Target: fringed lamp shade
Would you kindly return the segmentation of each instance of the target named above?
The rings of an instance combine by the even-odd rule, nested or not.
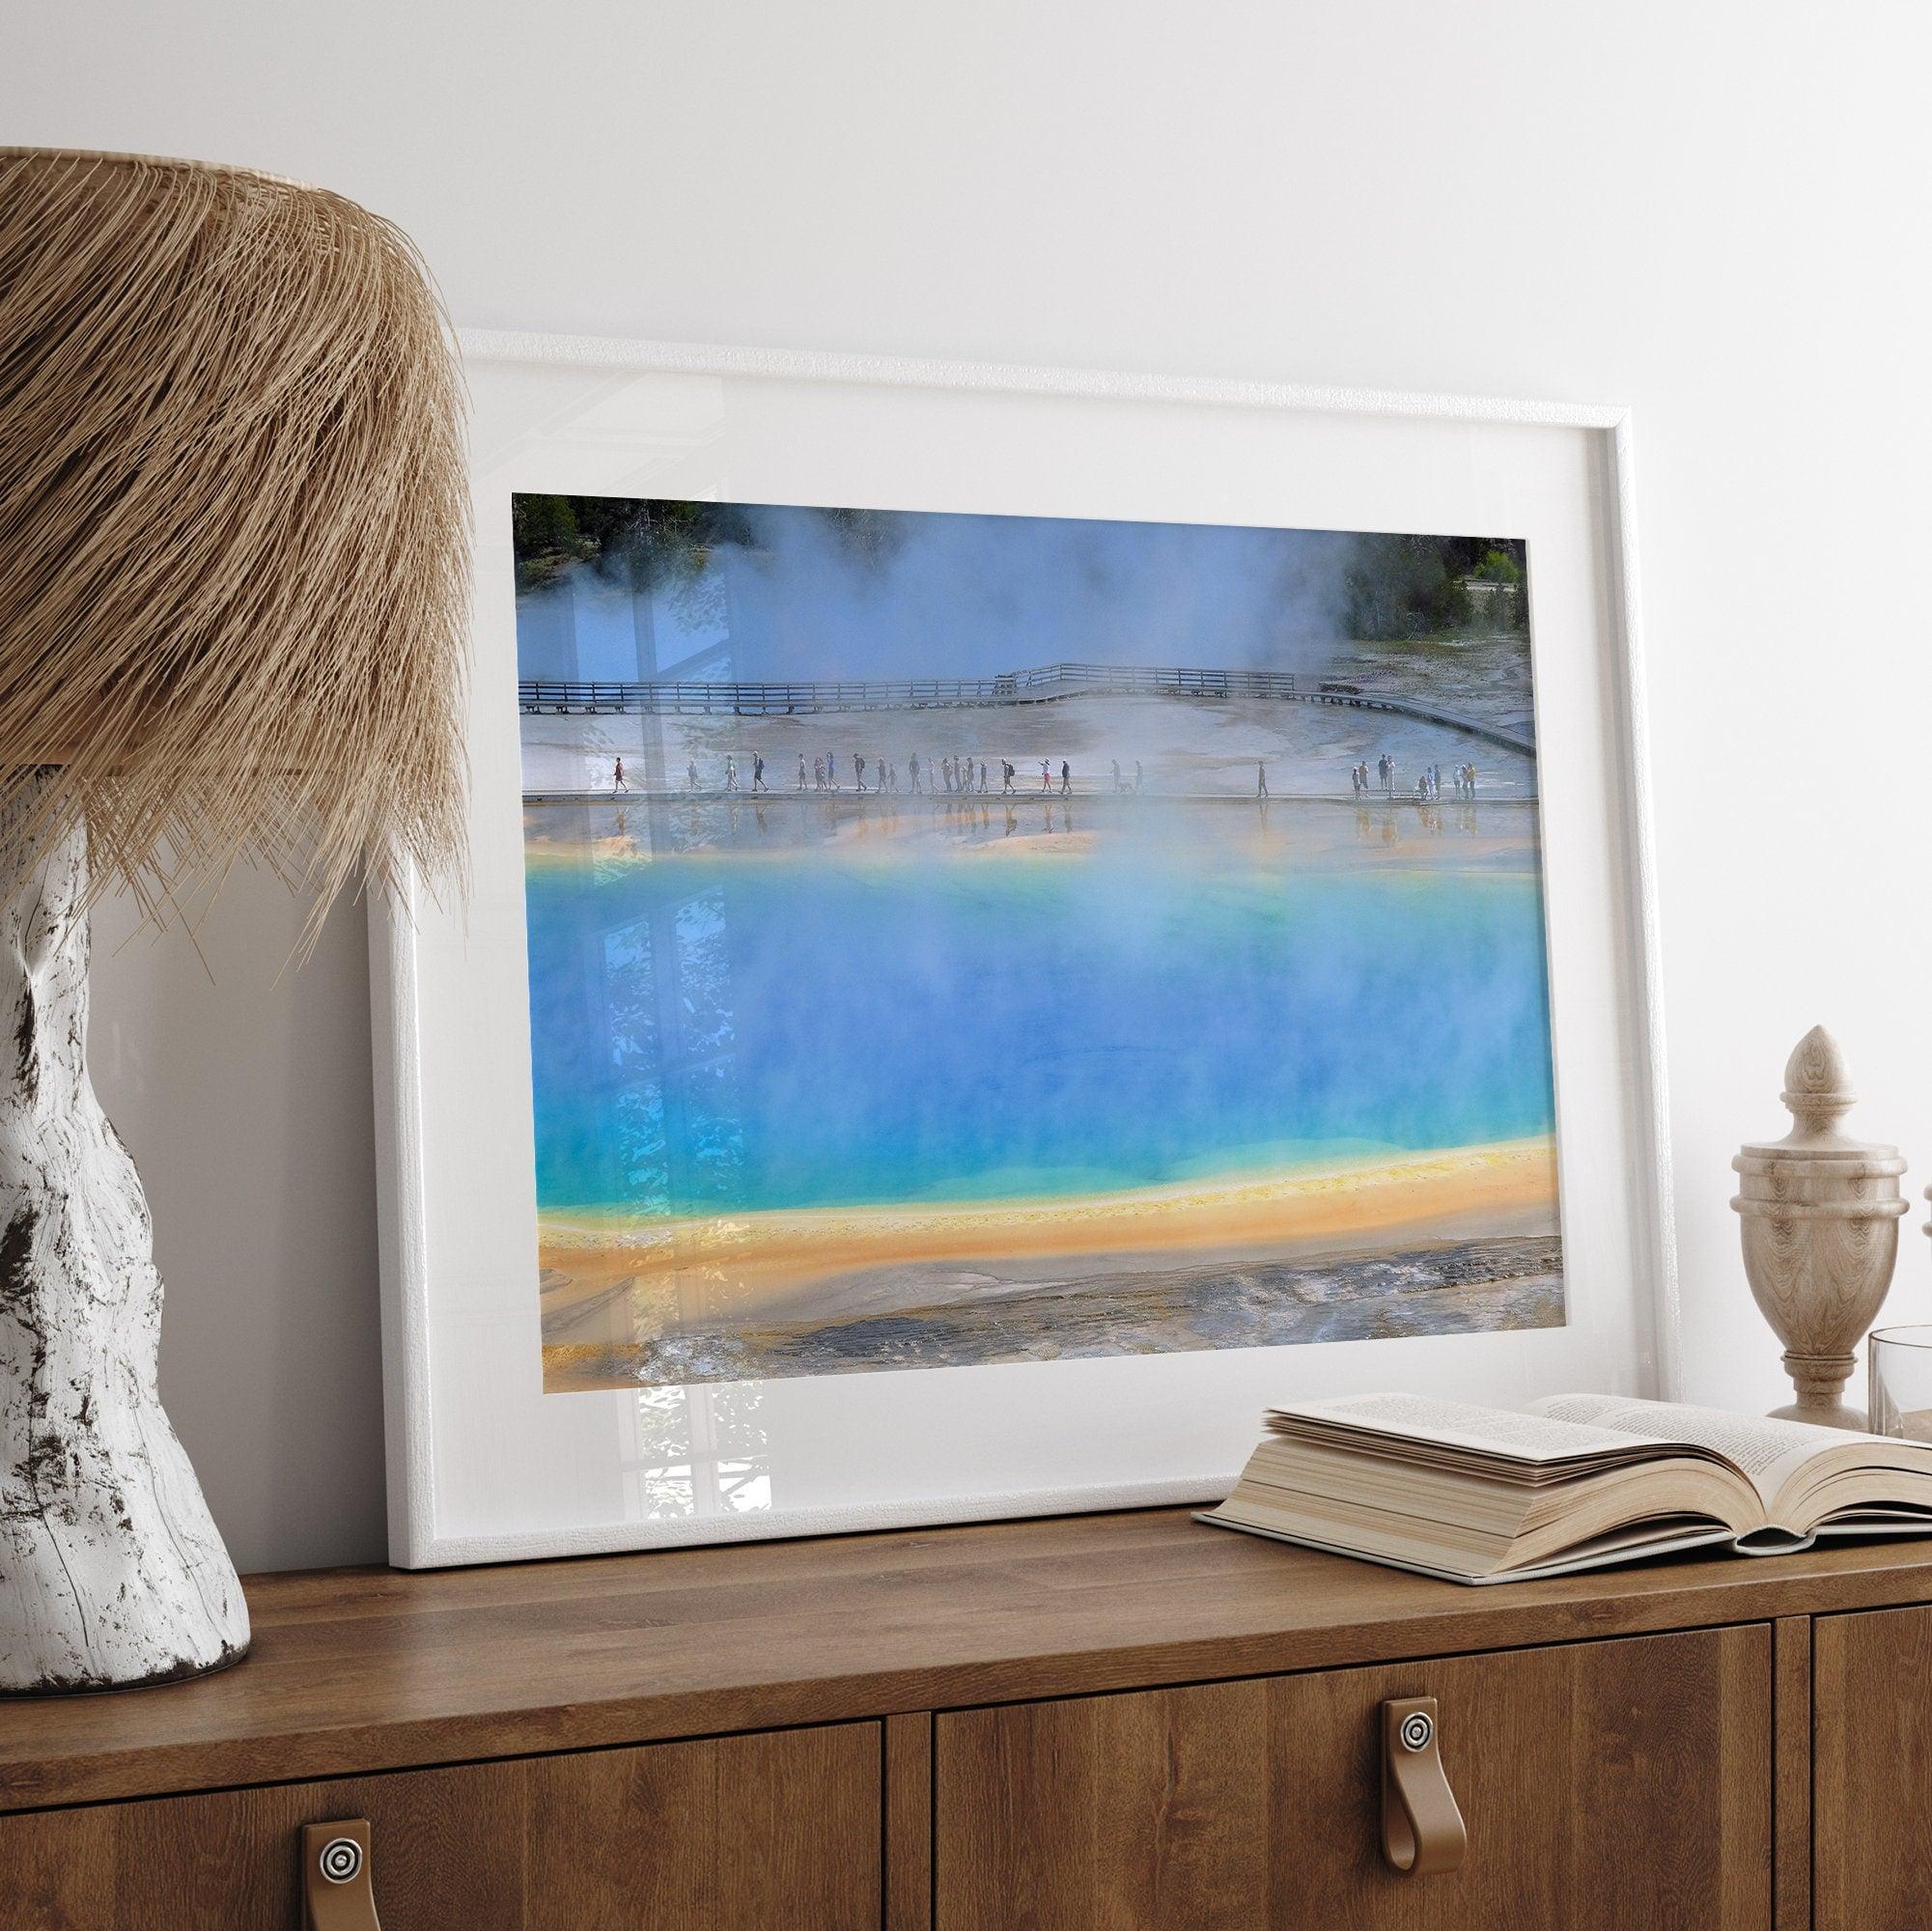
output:
[[[161,915],[242,859],[261,859],[316,893],[310,938],[336,890],[356,876],[460,879],[462,867],[462,698],[468,542],[460,383],[438,304],[411,245],[393,227],[334,195],[247,172],[135,157],[0,150],[0,1693],[104,1687],[199,1674],[245,1652],[249,1619],[234,1569],[154,1387],[161,1293],[138,1175],[96,1100],[85,1067],[89,902],[101,882],[123,882]],[[245,1251],[249,1202],[224,1202]]]
[[[250,855],[318,888],[318,910],[365,865],[385,877],[405,854],[434,879],[461,871],[462,759],[460,731],[468,555],[460,379],[436,298],[411,243],[392,225],[334,194],[251,172],[142,157],[0,149],[0,889],[84,821],[98,877],[170,895]]]

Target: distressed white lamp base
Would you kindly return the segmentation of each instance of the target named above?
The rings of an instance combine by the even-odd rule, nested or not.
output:
[[[250,1633],[245,1601],[190,1464],[162,1408],[155,1385],[162,1286],[153,1262],[151,1219],[135,1166],[96,1099],[85,1066],[89,945],[86,834],[74,833],[0,911],[0,1693],[93,1690],[176,1679],[220,1667],[245,1654]]]

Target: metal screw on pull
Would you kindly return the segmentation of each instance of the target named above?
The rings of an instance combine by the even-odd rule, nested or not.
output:
[[[319,1863],[322,1874],[330,1884],[346,1884],[353,1881],[361,1870],[363,1860],[362,1846],[350,1837],[338,1837],[328,1841],[320,1852]]]
[[[1420,1752],[1427,1748],[1434,1734],[1434,1724],[1428,1714],[1422,1711],[1413,1711],[1403,1720],[1399,1731],[1399,1739],[1404,1749],[1412,1752]]]

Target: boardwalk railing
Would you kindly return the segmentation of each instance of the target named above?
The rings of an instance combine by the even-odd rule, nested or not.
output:
[[[519,707],[526,714],[648,714],[770,716],[875,711],[986,707],[1050,702],[1080,694],[1279,700],[1391,713],[1438,723],[1533,756],[1534,744],[1526,736],[1421,702],[1339,681],[1299,682],[1294,673],[1280,671],[1103,665],[1064,662],[984,678],[742,683],[524,679],[518,683]]]
[[[1295,675],[1287,672],[1058,663],[987,678],[740,683],[630,682],[520,679],[518,699],[524,712],[766,715],[889,709],[973,707],[1047,701],[1078,693],[1247,698],[1290,698],[1298,692]]]

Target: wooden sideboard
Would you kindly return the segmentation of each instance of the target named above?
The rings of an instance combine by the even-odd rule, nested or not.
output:
[[[296,1931],[303,1923],[302,1826],[364,1818],[383,1931],[1025,1931],[1320,1927],[1614,1931],[1921,1931],[1932,1910],[1932,1543],[1853,1547],[1769,1561],[1695,1560],[1490,1590],[1469,1590],[1205,1528],[1174,1510],[411,1575],[379,1570],[260,1578],[249,1586],[257,1646],[238,1669],[184,1686],[88,1698],[0,1701],[0,1925],[7,1931]],[[1433,1696],[1441,1757],[1468,1829],[1459,1868],[1400,1875],[1381,1856],[1381,1705]]]

